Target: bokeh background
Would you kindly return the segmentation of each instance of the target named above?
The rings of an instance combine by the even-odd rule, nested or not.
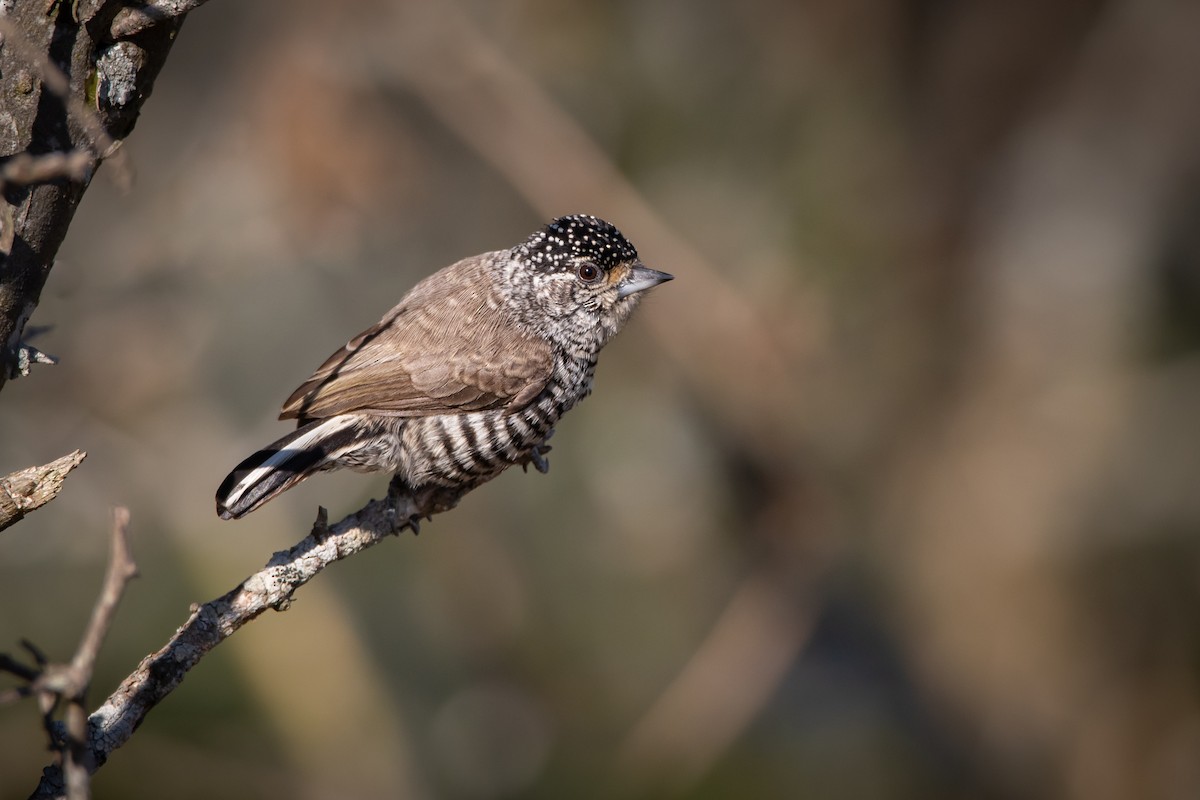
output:
[[[382,314],[420,277],[464,255],[510,246],[554,215],[589,211],[616,222],[652,265],[675,273],[601,359],[595,395],[559,424],[549,475],[507,473],[422,530],[333,567],[300,592],[291,611],[262,617],[206,658],[96,777],[97,798],[1057,798],[1182,800],[1200,795],[1200,4],[1179,0],[1020,2],[737,0],[436,2],[213,1],[190,16],[128,146],[138,178],[124,195],[100,174],[84,201],[33,322],[54,327],[35,343],[63,360],[0,394],[0,474],[80,449],[90,454],[57,501],[0,535],[0,650],[27,636],[57,659],[73,652],[104,573],[110,507],[128,504],[141,576],[128,591],[90,693],[94,705],[187,617],[189,604],[218,596],[307,532],[319,503],[337,517],[385,491],[384,477],[319,476],[236,525],[216,519],[211,495],[228,467],[287,428],[273,419],[280,401],[330,352]],[[0,797],[26,797],[48,755],[32,704],[0,709]]]

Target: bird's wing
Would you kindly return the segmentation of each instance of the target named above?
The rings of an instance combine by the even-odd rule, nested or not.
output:
[[[378,323],[360,334],[332,356],[285,401],[279,418],[305,421],[354,411],[400,416],[420,416],[526,405],[545,387],[552,370],[552,353],[547,341],[522,332],[498,309],[487,305],[491,276],[482,276],[478,259],[467,259],[425,280]]]

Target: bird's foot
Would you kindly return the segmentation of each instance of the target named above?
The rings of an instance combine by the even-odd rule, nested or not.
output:
[[[521,462],[522,469],[527,472],[528,466],[532,464],[539,473],[546,474],[550,466],[545,454],[551,451],[552,447],[543,443],[544,444],[533,447]]]
[[[411,529],[416,536],[420,534],[420,523],[423,516],[428,517],[421,509],[421,502],[417,493],[401,480],[399,476],[394,476],[389,484],[386,500],[389,506],[389,512],[403,516],[403,522],[397,518],[394,531],[397,535],[406,528]]]
[[[456,506],[462,495],[472,487],[449,488],[436,486],[410,487],[395,476],[389,485],[388,502],[397,513],[408,512],[403,523],[397,525],[397,532],[406,527],[419,536],[421,520],[431,520],[434,514],[450,510]]]
[[[323,543],[330,534],[330,529],[328,519],[328,512],[326,508],[322,506],[318,506],[318,511],[310,533],[314,538],[317,543]]]

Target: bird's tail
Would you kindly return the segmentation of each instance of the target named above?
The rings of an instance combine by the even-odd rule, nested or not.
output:
[[[354,416],[340,416],[308,423],[248,457],[232,470],[219,487],[216,494],[216,511],[222,519],[238,519],[315,473],[335,467],[339,458],[359,446],[362,430]]]

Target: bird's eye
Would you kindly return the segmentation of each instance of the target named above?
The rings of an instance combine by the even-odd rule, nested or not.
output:
[[[601,272],[597,266],[589,263],[586,263],[579,266],[577,272],[578,277],[585,283],[592,283],[599,279]]]

